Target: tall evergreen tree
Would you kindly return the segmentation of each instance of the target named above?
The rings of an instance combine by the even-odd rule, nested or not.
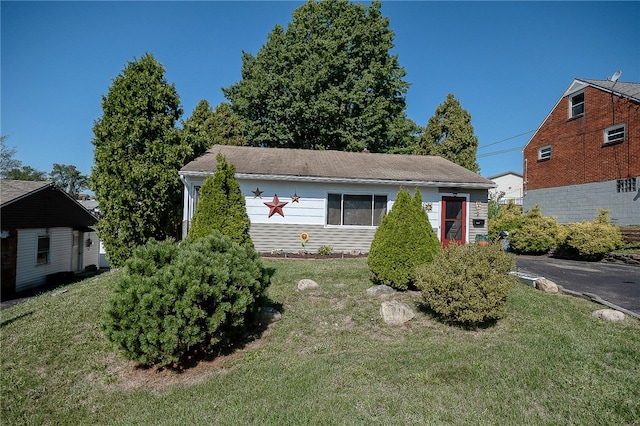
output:
[[[480,169],[476,157],[478,145],[478,140],[474,133],[474,129],[471,123],[471,114],[463,108],[453,94],[448,94],[445,102],[437,107],[434,115],[429,119],[424,132],[420,138],[418,146],[415,153],[423,155],[433,155],[440,156],[477,173]]]
[[[234,241],[241,244],[252,244],[249,232],[250,220],[246,211],[245,199],[241,192],[239,184],[235,177],[235,166],[228,163],[223,155],[219,153],[216,158],[217,166],[215,174],[206,178],[200,190],[200,196],[187,238],[188,241],[193,241],[209,235],[216,230],[229,237]]]
[[[177,173],[188,154],[188,149],[181,143],[175,125],[182,113],[179,97],[174,86],[166,81],[164,67],[150,54],[145,54],[142,58],[129,62],[113,82],[102,102],[103,115],[96,121],[93,129],[94,161],[91,178],[91,184],[100,208],[101,218],[97,226],[111,264],[118,267],[129,257],[133,248],[144,243],[150,238],[161,240],[178,233],[182,200],[181,196],[182,186]]]
[[[373,152],[386,152],[398,145],[407,145],[412,137],[405,113],[405,95],[409,84],[403,80],[406,71],[399,65],[397,55],[390,55],[394,34],[389,27],[389,20],[380,13],[381,3],[376,0],[368,6],[343,0],[308,1],[293,12],[293,20],[286,29],[278,25],[271,32],[266,43],[255,56],[243,52],[242,61],[242,80],[223,90],[234,111],[243,118],[249,143],[259,146],[360,151],[366,148]]]

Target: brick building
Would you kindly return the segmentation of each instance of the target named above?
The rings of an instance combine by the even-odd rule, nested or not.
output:
[[[524,148],[524,209],[529,210],[538,203],[544,215],[556,217],[560,223],[574,222],[594,219],[600,209],[609,209],[612,219],[619,225],[640,224],[640,84],[605,80],[575,79],[559,100]]]

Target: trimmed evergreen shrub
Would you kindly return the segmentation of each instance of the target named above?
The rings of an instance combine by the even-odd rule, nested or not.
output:
[[[250,220],[246,211],[245,199],[241,192],[239,184],[235,178],[235,166],[228,163],[223,155],[219,153],[216,158],[217,162],[217,169],[214,175],[206,178],[200,190],[200,196],[187,238],[188,241],[193,241],[206,236],[216,231],[228,236],[234,241],[243,244],[253,244],[249,234]]]
[[[413,200],[407,189],[401,188],[394,203],[392,210],[383,218],[374,236],[368,258],[368,263],[374,283],[385,284],[400,290],[407,290],[414,281],[415,266],[430,262],[435,254],[441,250],[441,246],[432,228],[423,206],[420,191],[416,188]]]
[[[488,232],[492,241],[495,241],[499,236],[502,231],[507,231],[511,234],[515,230],[521,227],[524,219],[520,206],[516,205],[513,201],[509,201],[509,203],[505,205],[501,205],[495,214],[495,216],[491,215],[489,216],[488,227]]]
[[[554,217],[547,217],[542,215],[539,205],[536,205],[524,215],[520,227],[514,229],[510,232],[509,239],[511,247],[516,253],[527,254],[545,254],[557,246],[559,239],[560,227]]]
[[[269,279],[258,255],[249,245],[239,245],[217,231],[194,242],[178,244],[171,240],[161,242],[151,241],[135,250],[132,257],[126,262],[123,272],[116,285],[115,293],[106,312],[102,325],[106,337],[121,348],[127,358],[144,365],[181,365],[188,356],[233,343],[245,333],[256,317],[264,298]]]
[[[498,243],[488,246],[472,245],[451,245],[436,255],[431,264],[416,267],[416,285],[421,291],[426,304],[446,321],[472,327],[504,317],[506,300],[509,290],[517,283],[517,278],[509,274],[515,263],[514,255],[503,252]]]
[[[578,223],[570,223],[563,226],[561,231],[562,237],[557,251],[562,254],[587,260],[597,261],[601,259],[607,254],[623,246],[623,237],[618,227],[614,225],[610,224],[610,220],[608,210],[601,209],[596,219],[592,222],[585,221]]]

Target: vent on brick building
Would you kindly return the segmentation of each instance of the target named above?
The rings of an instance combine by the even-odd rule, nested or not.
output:
[[[625,192],[635,192],[637,189],[637,185],[636,178],[629,178],[625,179],[618,179],[617,182],[617,191],[618,193]]]
[[[546,160],[551,158],[551,147],[552,146],[549,145],[539,148],[538,153],[538,160]]]
[[[625,124],[617,124],[619,125],[612,126],[604,130],[604,144],[608,144],[613,143],[620,142],[624,141],[625,137]]]

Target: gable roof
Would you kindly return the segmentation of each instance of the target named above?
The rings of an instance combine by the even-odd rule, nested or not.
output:
[[[55,186],[53,182],[43,181],[39,182],[8,180],[0,180],[0,194],[1,224],[3,229],[15,229],[66,227],[72,227],[78,229],[84,229],[95,224],[98,219],[64,191]]]
[[[509,175],[513,175],[517,177],[521,178],[524,176],[520,173],[519,173],[512,171],[508,171],[488,177],[487,179],[492,180],[505,176]]]
[[[326,150],[312,150],[277,148],[243,147],[237,146],[215,145],[204,154],[186,165],[180,171],[181,176],[205,176],[215,172],[217,163],[216,159],[217,153],[222,153],[228,162],[236,166],[236,178],[272,180],[356,183],[399,184],[486,189],[495,187],[495,183],[441,157],[430,156],[349,152]]]

